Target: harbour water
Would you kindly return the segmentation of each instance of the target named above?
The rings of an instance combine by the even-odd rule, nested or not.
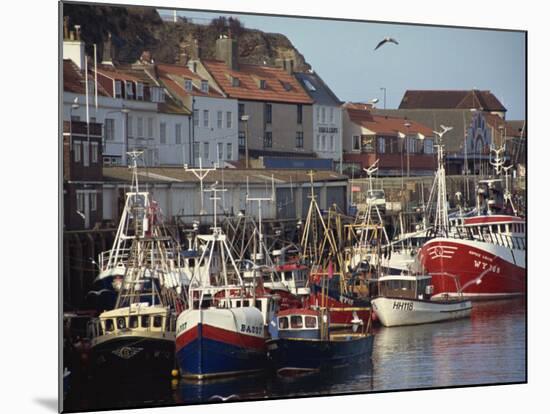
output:
[[[337,394],[487,384],[521,383],[526,381],[526,303],[524,299],[485,302],[475,302],[471,318],[454,321],[414,326],[386,328],[381,327],[375,328],[375,340],[372,361],[359,363],[351,367],[341,367],[325,373],[305,376],[300,378],[284,379],[269,375],[233,379],[199,384],[185,381],[173,382],[168,376],[162,379],[125,383],[100,384],[83,381],[79,384],[76,378],[65,401],[65,410],[70,411],[121,407],[158,406],[220,401],[221,397],[233,400],[256,400],[296,396]]]

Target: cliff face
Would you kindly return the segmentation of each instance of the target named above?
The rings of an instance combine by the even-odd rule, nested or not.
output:
[[[70,30],[76,25],[80,25],[82,39],[87,43],[87,52],[91,53],[93,43],[98,44],[98,53],[101,57],[103,41],[107,39],[108,32],[112,34],[112,39],[115,50],[115,61],[122,63],[132,63],[138,60],[143,51],[149,51],[156,62],[168,63],[183,62],[188,58],[196,57],[200,49],[200,57],[207,59],[215,59],[215,41],[221,35],[231,34],[238,39],[239,61],[243,63],[275,65],[278,59],[293,59],[295,71],[304,71],[310,68],[303,56],[284,35],[245,28],[237,21],[226,21],[222,19],[216,19],[209,25],[198,25],[181,18],[177,23],[163,21],[154,8],[140,7],[120,7],[97,5],[63,4],[63,17],[68,17]]]

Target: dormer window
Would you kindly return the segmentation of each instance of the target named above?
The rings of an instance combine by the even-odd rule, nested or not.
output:
[[[131,81],[126,81],[125,84],[126,94],[126,98],[128,99],[132,99],[134,95],[133,90],[133,86]]]
[[[152,87],[151,90],[151,102],[153,102],[160,103],[165,102],[165,98],[164,89],[159,87]]]
[[[201,83],[201,91],[205,93],[208,93],[209,88],[208,81],[206,80],[202,80]]]
[[[192,84],[192,80],[188,79],[185,79],[184,81],[184,85],[185,89],[187,92],[191,92],[192,90],[193,85]]]
[[[281,81],[281,83],[283,87],[287,92],[291,90],[292,90],[292,88],[291,84],[287,82]]]
[[[144,96],[144,87],[143,83],[139,82],[138,81],[136,88],[136,98],[139,100],[143,100]]]
[[[239,87],[240,85],[240,79],[236,77],[232,77],[231,80],[233,88],[234,87]]]
[[[115,83],[115,98],[121,98],[122,96],[122,84],[120,80],[116,80]]]
[[[262,89],[266,89],[266,80],[262,79],[260,80],[259,81],[259,88]]]

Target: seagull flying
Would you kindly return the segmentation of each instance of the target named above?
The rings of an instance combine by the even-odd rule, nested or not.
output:
[[[390,42],[395,44],[397,45],[399,44],[394,38],[386,37],[381,41],[377,45],[374,50],[376,50],[386,43]]]

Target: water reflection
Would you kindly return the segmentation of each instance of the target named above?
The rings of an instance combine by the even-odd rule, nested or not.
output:
[[[372,361],[360,361],[350,366],[337,368],[324,372],[292,378],[282,378],[272,373],[251,377],[244,377],[199,383],[186,381],[173,382],[168,378],[99,384],[92,381],[81,385],[75,384],[66,400],[66,410],[74,410],[150,406],[156,406],[221,401],[229,396],[231,400],[258,400],[271,398],[313,395],[322,395],[479,384],[526,382],[525,313],[525,301],[521,299],[514,300],[475,303],[470,319],[406,327],[379,328],[375,329],[375,339]]]

